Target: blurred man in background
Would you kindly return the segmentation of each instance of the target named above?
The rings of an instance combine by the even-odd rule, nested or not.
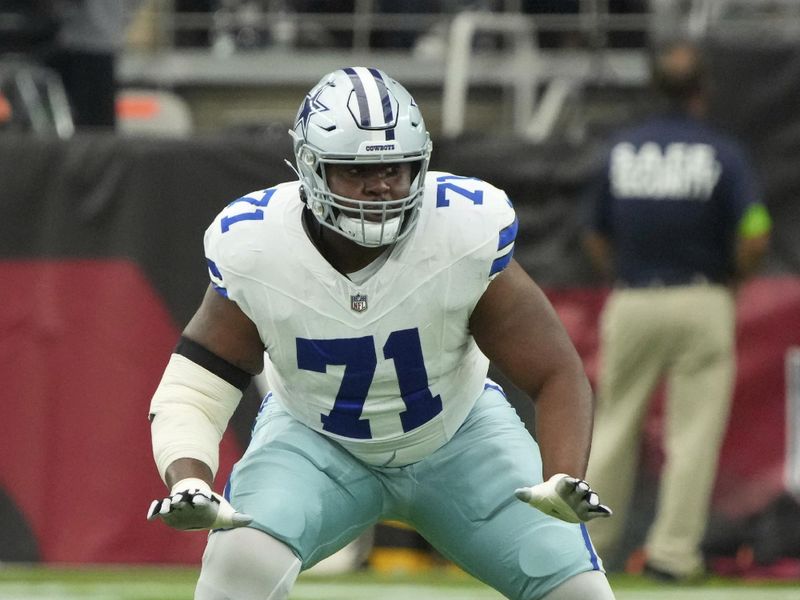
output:
[[[653,84],[669,106],[667,111],[613,136],[593,198],[593,210],[587,247],[597,267],[615,283],[601,317],[601,364],[594,443],[587,476],[618,511],[619,517],[589,528],[600,555],[610,557],[620,541],[635,485],[642,427],[649,399],[663,376],[668,384],[664,423],[664,461],[654,522],[647,533],[645,573],[670,582],[694,577],[705,571],[700,546],[704,534],[719,453],[729,414],[735,370],[735,286],[754,271],[767,246],[770,220],[742,147],[704,122],[709,88],[706,66],[698,48],[683,41],[669,43],[655,54],[652,65]]]
[[[115,69],[117,56],[125,41],[127,28],[139,7],[141,0],[52,0],[53,11],[58,23],[58,32],[46,56],[46,63],[60,75],[71,107],[76,128],[100,128],[113,129],[116,124],[115,106],[117,86]]]

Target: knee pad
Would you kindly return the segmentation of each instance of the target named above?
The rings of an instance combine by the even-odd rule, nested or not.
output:
[[[567,580],[549,592],[542,600],[584,600],[588,598],[595,600],[615,600],[614,592],[611,589],[605,574],[600,571],[585,571]]]
[[[288,546],[262,531],[246,527],[211,533],[203,557],[202,566],[195,593],[195,600],[286,600],[301,568],[301,562]]]

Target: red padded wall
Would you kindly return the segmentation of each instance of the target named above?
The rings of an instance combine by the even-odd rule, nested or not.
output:
[[[95,563],[198,562],[206,534],[174,532],[161,523],[148,523],[144,516],[151,500],[165,491],[152,462],[147,415],[149,401],[179,334],[166,309],[136,265],[125,260],[56,260],[52,261],[0,261],[0,280],[4,281],[0,314],[0,375],[3,409],[0,424],[0,483],[27,520],[36,537],[42,561]],[[227,473],[241,449],[228,438],[223,444],[221,473]]]

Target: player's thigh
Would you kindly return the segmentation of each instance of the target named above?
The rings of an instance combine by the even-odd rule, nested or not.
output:
[[[377,520],[382,504],[382,488],[372,473],[339,446],[295,420],[273,398],[262,410],[255,426],[252,439],[243,457],[234,467],[226,492],[233,506],[255,518],[251,526],[271,534],[294,550],[307,568],[346,545]]]
[[[515,498],[514,489],[541,482],[541,460],[538,447],[511,407],[499,393],[488,390],[483,395],[465,423],[453,439],[417,467],[418,493],[414,504],[413,521],[421,533],[445,556],[512,599],[527,600],[540,597],[567,579],[581,572],[601,569],[602,565],[594,552],[584,527],[549,517]]]

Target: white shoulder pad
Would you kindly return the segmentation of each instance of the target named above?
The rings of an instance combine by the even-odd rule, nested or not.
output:
[[[504,191],[486,182],[476,178],[459,176],[443,172],[428,173],[426,193],[435,197],[435,209],[449,214],[448,220],[456,221],[464,239],[468,235],[474,238],[463,242],[482,246],[481,255],[491,263],[488,272],[488,278],[492,279],[508,265],[512,257],[515,240],[518,228],[518,221],[512,203]]]
[[[204,243],[209,276],[213,286],[223,297],[228,297],[228,284],[224,274],[228,266],[235,262],[239,270],[246,269],[248,256],[254,256],[263,242],[263,224],[267,207],[278,188],[274,187],[249,193],[232,202],[221,211],[205,232]]]

